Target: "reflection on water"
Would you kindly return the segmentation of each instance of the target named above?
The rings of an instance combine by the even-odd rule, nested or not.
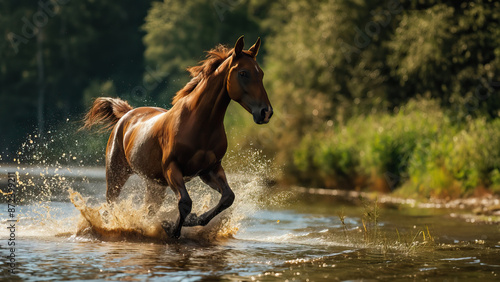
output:
[[[8,273],[5,259],[0,260],[2,267],[1,279],[16,280],[72,280],[76,279],[145,280],[195,281],[200,280],[276,280],[323,281],[371,279],[382,280],[434,279],[438,281],[449,280],[496,280],[500,271],[500,229],[499,225],[473,224],[449,216],[449,211],[433,209],[418,210],[401,207],[381,208],[377,210],[345,202],[331,196],[271,191],[258,185],[254,180],[230,175],[238,199],[233,208],[217,218],[212,225],[205,228],[187,228],[180,240],[166,243],[141,238],[117,237],[110,241],[91,232],[81,232],[83,218],[80,212],[69,200],[34,202],[20,207],[19,214],[18,242],[16,246],[17,276],[12,276]],[[156,219],[145,218],[141,209],[140,186],[133,185],[126,190],[118,207],[113,211],[118,219],[113,225],[140,230],[154,223]],[[219,197],[211,190],[195,182],[190,185],[195,212],[210,208]],[[100,182],[83,192],[80,206],[92,209],[100,215],[102,202],[94,200],[104,195],[104,183]],[[164,207],[164,217],[174,208],[175,198],[170,194]],[[7,233],[1,232],[2,259],[7,252],[5,245]],[[1,219],[5,219],[6,205],[0,204]],[[229,237],[226,230],[232,230]],[[0,225],[7,225],[3,220]]]

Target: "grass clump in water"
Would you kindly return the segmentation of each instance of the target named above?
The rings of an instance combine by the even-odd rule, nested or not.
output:
[[[346,217],[342,210],[338,215],[341,223],[345,241],[363,247],[379,250],[382,254],[399,253],[409,255],[435,247],[435,241],[428,226],[421,228],[414,226],[409,230],[402,229],[397,227],[391,231],[386,228],[381,228],[381,209],[377,200],[371,202],[361,198],[363,209],[363,214],[361,217],[361,225],[356,228],[357,232],[349,234],[348,230],[354,230],[346,225]],[[402,232],[399,230],[406,230]]]
[[[434,238],[431,234],[427,225],[424,230],[418,230],[414,233],[400,234],[399,230],[396,228],[397,239],[396,244],[398,244],[400,248],[404,253],[409,254],[414,253],[421,249],[425,247],[429,247],[434,246],[435,243]]]

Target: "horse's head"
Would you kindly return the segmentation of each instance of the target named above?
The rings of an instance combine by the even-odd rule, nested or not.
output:
[[[260,37],[256,42],[248,51],[243,50],[244,44],[243,36],[238,39],[235,45],[231,64],[227,78],[227,90],[231,99],[237,102],[250,113],[253,115],[255,123],[260,124],[268,123],[273,113],[273,109],[270,102],[262,81],[264,73],[257,63],[256,58],[260,45]]]

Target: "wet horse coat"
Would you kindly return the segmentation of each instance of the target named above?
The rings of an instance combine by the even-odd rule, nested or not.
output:
[[[120,99],[103,97],[97,98],[86,116],[84,127],[88,128],[95,124],[103,124],[109,128],[113,128],[106,149],[106,160],[107,202],[115,202],[123,186],[131,174],[136,173],[147,180],[147,193],[145,199],[152,213],[156,212],[164,199],[167,185],[175,192],[178,198],[179,216],[175,223],[164,221],[162,225],[166,233],[172,237],[179,238],[182,226],[206,225],[214,217],[232,204],[235,196],[228,184],[221,161],[227,150],[227,140],[223,122],[226,110],[231,100],[236,101],[252,114],[255,122],[259,124],[267,123],[274,113],[262,82],[263,72],[255,60],[260,46],[260,39],[247,51],[243,50],[243,37],[239,37],[233,50],[220,46],[208,52],[207,58],[197,66],[189,68],[192,80],[174,96],[173,106],[170,110],[154,107],[142,107],[134,109],[126,102]],[[185,179],[198,176],[212,188],[221,193],[221,199],[215,207],[199,216],[191,213],[192,203],[185,186]]]

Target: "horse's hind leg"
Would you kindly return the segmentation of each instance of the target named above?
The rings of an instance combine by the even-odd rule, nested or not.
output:
[[[147,206],[149,215],[152,216],[156,214],[160,208],[166,196],[166,186],[162,185],[151,180],[146,180],[146,188],[145,203]]]
[[[115,202],[118,197],[120,193],[122,188],[132,173],[130,166],[128,164],[123,151],[113,146],[112,151],[108,153],[107,157],[106,168],[106,180],[107,184],[106,197],[108,203]]]
[[[165,177],[167,182],[178,198],[178,206],[179,216],[175,224],[172,224],[166,221],[162,221],[162,226],[166,233],[171,237],[175,238],[179,238],[181,234],[181,229],[187,216],[190,214],[192,207],[192,201],[186,189],[182,173],[178,167],[176,163],[172,162],[165,168]]]

